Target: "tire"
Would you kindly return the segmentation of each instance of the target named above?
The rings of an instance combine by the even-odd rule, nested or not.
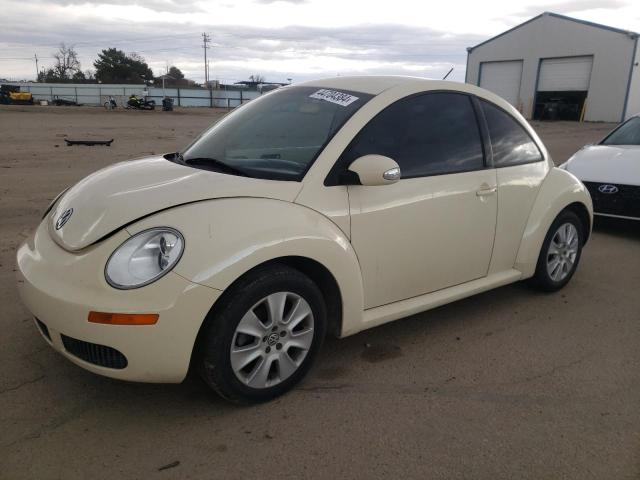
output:
[[[326,330],[326,308],[322,294],[315,283],[299,271],[283,265],[271,265],[248,274],[226,292],[220,305],[215,307],[207,318],[198,342],[196,365],[204,381],[222,397],[234,403],[245,404],[269,401],[283,394],[294,387],[304,377],[311,366],[323,342]],[[282,315],[277,315],[278,305],[282,306]],[[275,329],[273,319],[278,320]]]
[[[577,215],[569,210],[564,210],[556,218],[550,227],[542,246],[537,263],[535,273],[530,282],[531,285],[540,290],[550,292],[556,291],[562,288],[570,281],[576,270],[580,259],[585,237],[585,228]],[[570,232],[574,232],[575,238],[571,236]]]

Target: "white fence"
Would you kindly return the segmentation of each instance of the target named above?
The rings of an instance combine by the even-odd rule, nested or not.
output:
[[[89,105],[103,105],[111,95],[119,105],[125,105],[130,95],[144,96],[146,91],[146,97],[155,100],[158,106],[164,97],[162,88],[141,85],[97,84],[66,84],[44,83],[7,83],[11,85],[19,86],[21,91],[32,93],[35,101],[44,100],[52,101],[56,98],[74,101],[80,104]],[[175,106],[192,107],[208,107],[231,108],[236,107],[245,102],[260,96],[260,92],[256,91],[226,90],[219,90],[199,88],[164,88],[166,96],[173,99]]]

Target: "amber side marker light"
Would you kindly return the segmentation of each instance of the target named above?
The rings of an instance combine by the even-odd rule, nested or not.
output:
[[[89,322],[94,323],[116,325],[152,325],[157,323],[159,316],[158,314],[134,314],[112,313],[96,312],[90,311],[88,318]]]

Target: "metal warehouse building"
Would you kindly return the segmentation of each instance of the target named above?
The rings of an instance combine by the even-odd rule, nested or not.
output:
[[[640,52],[637,33],[579,20],[552,13],[546,12],[499,35],[468,49],[466,76],[465,81],[493,91],[507,100],[529,119],[556,119],[619,122],[640,111]]]

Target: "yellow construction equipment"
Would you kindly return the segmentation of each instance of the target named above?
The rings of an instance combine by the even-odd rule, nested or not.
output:
[[[26,92],[10,92],[9,97],[12,104],[33,104],[33,97],[32,93]]]

